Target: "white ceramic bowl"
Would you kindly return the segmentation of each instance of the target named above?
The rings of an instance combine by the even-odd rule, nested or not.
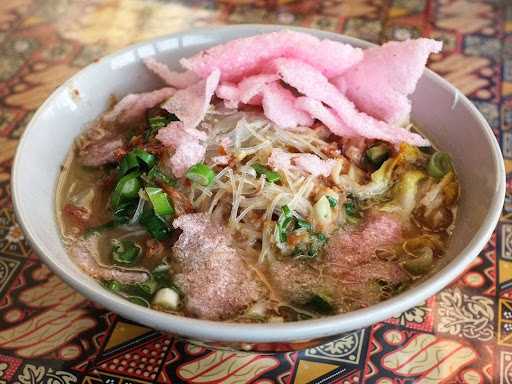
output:
[[[38,110],[26,129],[18,147],[12,173],[12,188],[14,204],[18,219],[36,251],[54,272],[88,298],[127,318],[154,328],[188,338],[210,342],[233,343],[289,343],[304,340],[320,341],[344,332],[373,324],[414,306],[437,292],[457,277],[485,246],[499,218],[505,194],[505,172],[499,146],[487,122],[467,98],[442,78],[426,69],[413,96],[413,119],[440,149],[452,155],[462,191],[455,231],[446,257],[452,260],[431,278],[393,298],[371,307],[340,315],[313,320],[281,324],[239,324],[207,321],[174,316],[138,306],[108,292],[71,262],[61,242],[55,216],[54,194],[60,167],[74,140],[87,123],[104,111],[112,94],[122,96],[127,93],[149,90],[158,85],[157,80],[144,67],[140,59],[151,56],[178,67],[178,60],[200,50],[232,39],[282,29],[278,26],[243,25],[196,30],[166,36],[132,46],[106,57],[82,70],[57,89]],[[315,30],[298,29],[311,34],[367,48],[369,43],[341,35]]]

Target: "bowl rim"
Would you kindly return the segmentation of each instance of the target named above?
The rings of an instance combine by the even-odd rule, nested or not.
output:
[[[296,342],[336,335],[344,332],[363,328],[411,308],[439,291],[455,279],[483,249],[490,238],[500,217],[505,195],[506,174],[501,150],[494,134],[488,123],[470,100],[457,89],[441,77],[427,68],[424,75],[439,86],[453,92],[461,103],[465,104],[473,118],[477,119],[488,142],[493,149],[492,154],[498,180],[494,197],[481,226],[472,239],[457,256],[436,273],[420,284],[390,299],[366,308],[342,314],[315,319],[284,323],[249,324],[203,320],[173,315],[142,307],[127,301],[98,286],[94,287],[85,279],[75,280],[45,249],[44,245],[37,242],[31,231],[34,221],[24,209],[21,202],[22,191],[17,187],[18,169],[30,132],[36,128],[39,117],[53,102],[56,97],[78,78],[98,63],[94,62],[81,69],[56,89],[51,94],[37,110],[26,127],[19,141],[12,167],[11,181],[12,199],[17,220],[28,239],[32,247],[51,270],[67,283],[87,298],[126,318],[158,330],[194,339],[225,342]],[[131,45],[101,58],[99,62],[110,59],[148,44],[192,34],[206,34],[244,32],[250,35],[284,29],[288,29],[312,34],[318,36],[339,40],[358,46],[367,47],[373,44],[363,40],[331,32],[314,29],[279,25],[244,24],[242,25],[216,26],[190,29],[153,38]]]

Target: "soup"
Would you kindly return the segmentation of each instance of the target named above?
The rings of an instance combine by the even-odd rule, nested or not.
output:
[[[205,319],[241,322],[272,322],[295,321],[347,312],[383,301],[428,275],[443,261],[456,213],[459,188],[449,155],[435,150],[413,125],[387,123],[382,110],[373,117],[351,102],[361,96],[341,92],[304,60],[294,62],[288,52],[286,58],[264,58],[272,63],[262,74],[242,66],[220,71],[217,66],[206,75],[194,67],[194,57],[187,64],[197,72],[174,73],[151,59],[145,65],[166,80],[169,86],[146,94],[128,95],[94,122],[77,140],[64,163],[57,190],[57,213],[64,243],[78,266],[109,290],[137,304],[175,314]],[[250,47],[269,36],[284,45],[291,39],[306,36],[288,31],[239,40],[238,48],[248,41]],[[195,57],[210,61],[232,51],[229,44]],[[320,94],[292,74],[298,67],[303,78],[316,78],[316,87],[326,91]],[[305,37],[310,44],[326,44],[322,41]]]

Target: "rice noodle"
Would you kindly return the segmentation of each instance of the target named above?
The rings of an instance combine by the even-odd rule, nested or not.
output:
[[[273,227],[269,221],[267,221],[263,224],[262,239],[262,243],[260,255],[258,261],[258,263],[262,263],[266,260],[267,256],[270,252],[271,246],[270,238],[273,232]]]
[[[259,262],[266,260],[271,254],[271,240],[273,232],[272,218],[275,214],[279,214],[282,206],[286,204],[303,217],[308,217],[312,207],[309,198],[320,178],[305,173],[297,168],[281,171],[281,183],[269,183],[263,175],[257,175],[252,165],[258,163],[265,165],[273,147],[289,151],[290,147],[301,153],[312,153],[323,159],[328,158],[323,151],[328,145],[319,135],[318,131],[305,127],[299,132],[279,129],[262,115],[241,112],[222,118],[212,110],[212,114],[206,118],[213,126],[208,140],[209,144],[207,158],[219,155],[220,143],[229,139],[229,147],[222,147],[235,161],[220,169],[209,187],[194,186],[191,195],[194,208],[204,210],[212,214],[220,207],[227,208],[226,215],[229,211],[228,225],[232,230],[240,234],[246,241],[259,247]],[[261,228],[269,223],[272,228]]]
[[[191,201],[195,209],[202,210],[221,218],[231,230],[238,234],[247,244],[254,245],[259,253],[259,262],[263,262],[272,256],[272,244],[275,216],[280,214],[282,206],[286,205],[302,217],[310,217],[313,209],[313,192],[318,188],[328,188],[324,177],[311,175],[297,167],[278,171],[282,181],[278,183],[268,182],[264,176],[257,174],[252,166],[257,163],[266,166],[272,149],[279,148],[287,152],[296,152],[313,154],[324,160],[329,158],[323,150],[333,145],[325,141],[321,131],[303,127],[300,132],[280,129],[260,114],[240,112],[224,117],[212,110],[205,120],[212,125],[208,139],[207,160],[220,154],[230,156],[232,160],[227,166],[217,165],[220,169],[209,187],[194,185],[190,188]],[[369,189],[369,186],[362,185],[340,172],[341,168],[335,171],[336,180],[351,184],[349,189]],[[226,146],[218,144],[227,141],[230,145]]]
[[[245,175],[241,175],[241,176],[238,182],[238,186],[234,192],[232,210],[231,209],[230,221],[231,225],[236,223],[236,218],[239,206],[240,206],[240,201],[243,197],[241,192],[245,181]]]
[[[257,204],[252,204],[244,209],[235,219],[236,223],[238,223],[251,211],[255,208],[256,208]]]
[[[221,190],[219,190],[215,195],[212,201],[208,210],[208,213],[211,215],[213,212],[218,203],[225,193],[225,191]]]
[[[127,224],[132,225],[138,222],[142,214],[145,202],[144,198],[140,197],[139,200],[137,207],[132,217]]]
[[[320,149],[308,142],[303,139],[304,135],[299,136],[288,131],[284,130],[276,130],[276,136],[282,141],[296,148],[301,152],[305,153],[310,152],[314,153],[322,159],[326,159],[326,156]]]
[[[312,175],[305,180],[298,192],[295,194],[294,198],[290,201],[288,205],[289,205],[290,209],[297,209],[298,208],[297,203],[298,205],[299,200],[306,199],[309,195],[313,186],[313,181],[316,177]]]

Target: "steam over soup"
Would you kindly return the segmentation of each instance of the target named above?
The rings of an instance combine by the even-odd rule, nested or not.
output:
[[[146,66],[166,83],[166,87],[146,93],[127,95],[89,126],[76,142],[63,167],[57,194],[57,213],[66,247],[77,265],[111,291],[135,303],[166,312],[205,319],[250,322],[294,321],[341,313],[372,305],[395,295],[434,270],[440,264],[453,227],[459,188],[449,155],[438,151],[409,123],[410,103],[408,97],[414,89],[430,53],[440,51],[441,44],[428,38],[391,43],[365,50],[295,32],[284,31],[232,41],[180,61],[187,71],[174,72],[152,58],[145,61]]]

